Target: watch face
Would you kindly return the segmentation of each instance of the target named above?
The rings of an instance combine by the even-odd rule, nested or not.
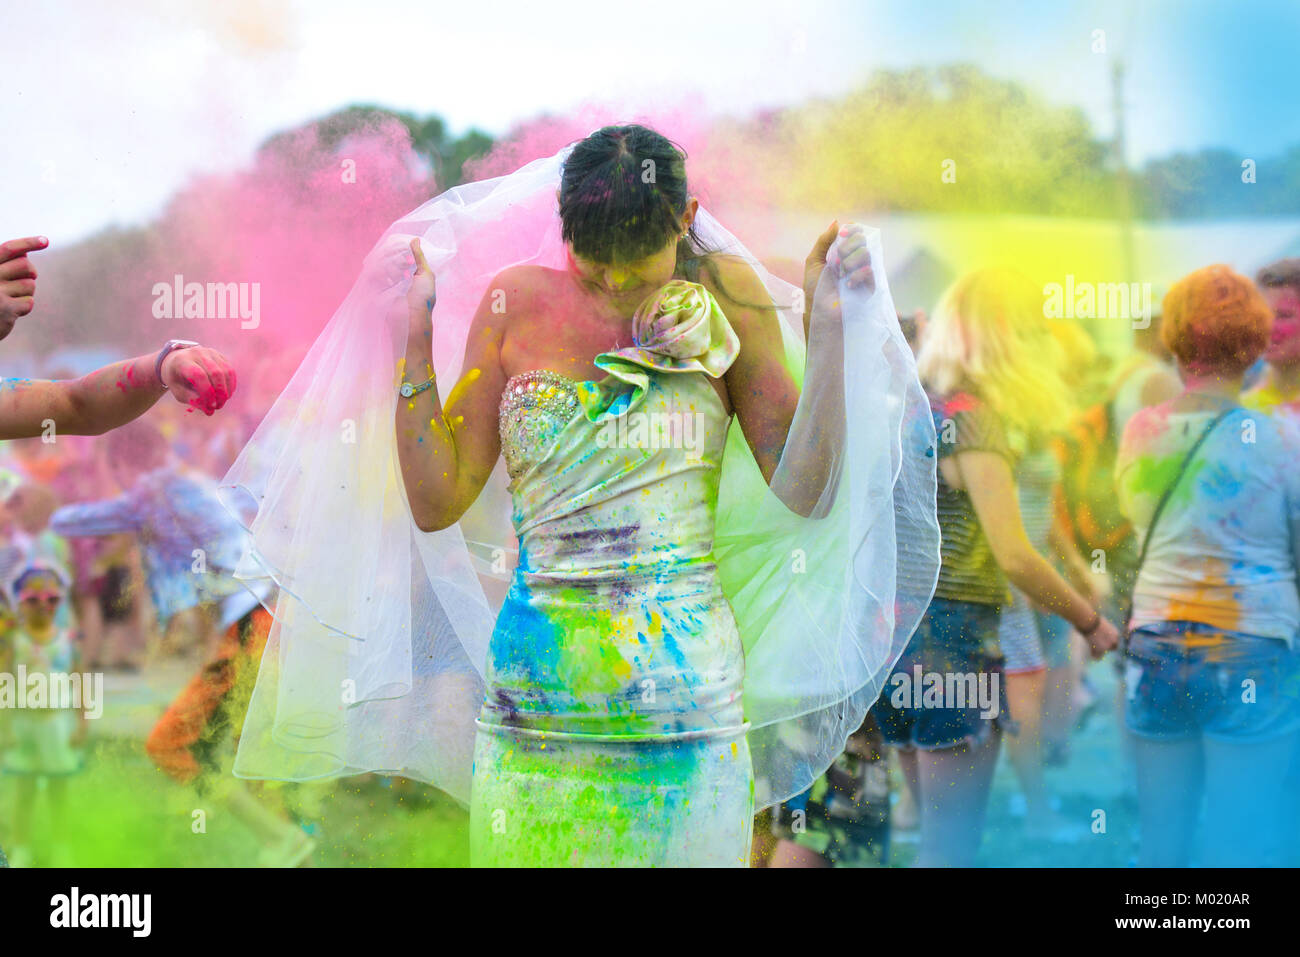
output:
[[[400,394],[404,397],[411,397],[414,393],[414,387],[409,383],[403,383],[400,389]]]

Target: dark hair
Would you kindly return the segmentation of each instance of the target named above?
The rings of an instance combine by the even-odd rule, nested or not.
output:
[[[559,207],[563,237],[578,255],[603,263],[638,260],[659,251],[680,228],[688,200],[684,152],[659,133],[640,125],[606,126],[576,144],[564,164],[559,193]]]
[[[661,250],[681,229],[681,220],[690,198],[685,171],[686,152],[663,135],[640,124],[603,127],[576,144],[565,161],[559,191],[559,211],[563,238],[579,256],[601,263],[636,261]],[[716,250],[705,248],[692,224],[676,248],[676,272],[690,282],[699,282],[702,269],[707,272],[714,285],[729,298],[712,257]],[[749,304],[759,308],[773,308],[770,304]]]
[[[1260,269],[1256,276],[1256,282],[1259,287],[1267,289],[1289,287],[1300,292],[1300,258],[1286,258],[1270,264]]]

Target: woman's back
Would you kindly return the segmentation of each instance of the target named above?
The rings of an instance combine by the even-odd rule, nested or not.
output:
[[[999,568],[968,492],[951,484],[940,467],[938,474],[936,503],[941,535],[942,562],[935,597],[998,606],[1005,604],[1009,596],[1005,576]],[[1010,446],[1003,424],[986,402],[966,391],[947,395],[930,394],[930,401],[938,439],[938,457],[940,461],[963,452],[990,452],[1004,457],[1011,468],[1016,468],[1017,458]]]
[[[1238,408],[1219,423],[1176,484],[1151,538],[1134,595],[1133,626],[1165,621],[1193,621],[1226,630],[1290,641],[1300,627],[1300,599],[1297,595],[1295,543],[1300,536],[1300,476],[1294,466],[1300,443],[1295,429],[1259,414]],[[1138,412],[1126,429],[1117,462],[1119,501],[1140,539],[1145,536],[1160,497],[1173,484],[1187,453],[1218,413],[1214,410],[1184,411],[1169,402]]]

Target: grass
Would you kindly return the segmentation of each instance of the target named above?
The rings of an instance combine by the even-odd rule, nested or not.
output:
[[[257,866],[260,845],[254,834],[225,811],[214,793],[202,798],[193,787],[178,785],[152,767],[137,741],[115,739],[98,742],[84,771],[68,780],[67,812],[57,831],[57,839],[68,848],[69,867],[234,867]],[[254,785],[264,800],[291,813],[318,843],[313,862],[318,866],[448,867],[468,865],[467,813],[431,788],[373,776],[301,785]],[[51,862],[39,854],[55,833],[47,814],[36,824],[37,865]],[[14,796],[13,780],[0,779],[0,799],[7,810]]]
[[[256,867],[261,846],[253,833],[227,812],[215,794],[200,795],[193,787],[179,785],[154,768],[142,749],[143,734],[184,674],[180,671],[162,687],[122,689],[119,713],[131,718],[93,740],[86,769],[68,780],[68,812],[57,830],[58,841],[67,847],[67,865],[79,867]],[[468,813],[436,789],[398,779],[370,776],[299,785],[253,784],[261,800],[292,815],[318,843],[312,862],[320,866],[455,867],[468,865]],[[1053,844],[1030,839],[1010,807],[1018,786],[1006,760],[999,762],[979,864],[984,866],[1129,867],[1136,854],[1136,813],[1131,771],[1124,767],[1119,725],[1113,709],[1114,674],[1106,664],[1092,668],[1092,678],[1104,705],[1085,730],[1073,737],[1073,756],[1067,767],[1049,770],[1049,784],[1061,802],[1061,814],[1087,831],[1082,840],[1072,844]],[[14,797],[14,780],[0,776],[0,845],[11,847],[9,811]],[[36,864],[52,863],[40,850],[55,833],[49,820],[38,820]],[[916,847],[895,838],[892,865],[907,866]],[[223,775],[214,781],[215,788],[236,786],[235,778]]]

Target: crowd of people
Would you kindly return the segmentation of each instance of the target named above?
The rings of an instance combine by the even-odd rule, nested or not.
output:
[[[1045,316],[1041,289],[1011,269],[976,270],[955,282],[929,314],[904,320],[935,421],[942,565],[932,603],[862,727],[813,789],[760,816],[752,863],[769,867],[886,865],[899,841],[915,840],[918,866],[972,866],[980,852],[994,771],[1004,753],[1018,782],[1027,833],[1048,845],[1076,842],[1094,822],[1062,815],[1043,769],[1069,765],[1072,732],[1092,711],[1115,715],[1136,784],[1142,866],[1267,865],[1293,862],[1300,787],[1300,591],[1300,478],[1292,465],[1300,455],[1300,259],[1268,265],[1251,280],[1221,265],[1201,268],[1171,285],[1159,315],[1133,329],[1133,350],[1118,361],[1103,356],[1081,325]],[[260,595],[229,577],[243,547],[239,531],[216,498],[216,483],[247,436],[237,418],[215,441],[196,443],[185,423],[190,410],[217,411],[234,389],[234,375],[219,355],[191,343],[79,378],[15,384],[0,399],[0,432],[8,439],[0,463],[0,672],[132,672],[187,652],[205,663],[140,745],[155,766],[179,784],[203,788],[216,738],[238,727],[250,666],[254,672],[271,623]],[[13,812],[0,817],[0,839],[12,864],[68,862],[68,847],[33,848],[33,813],[48,803],[57,836],[66,780],[84,766],[87,723],[72,710],[0,711],[0,767],[15,780]],[[221,797],[266,850],[264,863],[290,867],[311,859],[312,839],[241,787]],[[35,271],[27,257],[44,243],[20,240],[0,256],[0,337],[33,306]],[[1088,666],[1108,658],[1120,692],[1112,710],[1090,684]],[[953,677],[989,691],[976,700],[948,701]],[[137,421],[170,388],[181,401]],[[907,683],[936,673],[935,700]]]
[[[768,866],[824,866],[847,860],[883,861],[900,838],[916,838],[918,865],[971,866],[980,850],[994,769],[1002,750],[1015,770],[1028,835],[1058,847],[1096,833],[1097,819],[1063,817],[1045,784],[1043,766],[1068,764],[1070,732],[1099,702],[1081,663],[1108,656],[1115,667],[1122,752],[1113,756],[1136,784],[1140,866],[1265,866],[1293,863],[1300,785],[1297,561],[1300,556],[1300,493],[1294,467],[1300,447],[1300,262],[1290,258],[1263,268],[1252,281],[1219,264],[1195,271],[1169,288],[1160,314],[1135,325],[1132,352],[1117,364],[1102,361],[1077,324],[1044,317],[1041,294],[1027,279],[1002,269],[972,272],[949,288],[917,343],[919,371],[931,399],[939,441],[938,511],[944,560],[931,606],[849,752],[853,770],[837,766],[809,793],[782,807],[759,849]],[[997,677],[998,703],[891,696],[892,678],[924,674]],[[881,775],[890,760],[901,773],[893,807]]]
[[[246,591],[228,576],[238,543],[211,493],[211,479],[180,465],[174,447],[202,465],[219,450],[187,448],[183,417],[197,411],[211,416],[222,408],[236,389],[236,375],[223,355],[194,341],[172,340],[155,352],[80,375],[43,380],[7,379],[0,400],[0,438],[7,441],[0,467],[0,674],[4,680],[0,714],[0,769],[17,780],[4,838],[13,864],[33,862],[33,820],[42,803],[50,805],[43,864],[69,864],[72,852],[61,839],[67,778],[83,768],[88,709],[80,677],[110,669],[137,670],[172,647],[208,642],[222,596],[243,602]],[[29,256],[49,246],[45,237],[29,237],[0,244],[0,339],[35,308],[37,271]],[[169,392],[181,410],[154,423],[139,419]],[[160,429],[172,426],[171,443]],[[211,555],[212,567],[196,573]],[[155,749],[162,765],[165,750]]]

